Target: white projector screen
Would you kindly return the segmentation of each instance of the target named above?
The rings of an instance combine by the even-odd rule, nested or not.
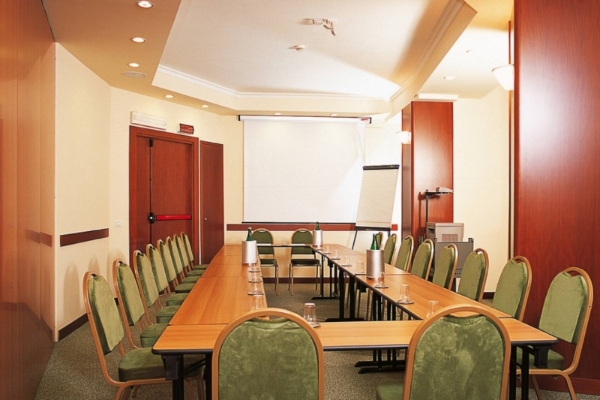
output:
[[[338,119],[328,118],[305,120],[301,118],[290,120],[266,119],[243,119],[244,123],[244,222],[330,222],[347,223],[356,221],[360,193],[364,159],[364,134],[366,122],[360,119]]]

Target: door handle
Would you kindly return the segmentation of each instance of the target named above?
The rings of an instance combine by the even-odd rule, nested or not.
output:
[[[205,217],[204,220],[207,221],[209,219]]]

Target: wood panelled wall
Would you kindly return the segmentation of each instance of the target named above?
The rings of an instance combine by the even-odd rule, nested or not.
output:
[[[30,399],[34,397],[52,348],[51,328],[54,324],[54,254],[52,237],[54,228],[54,43],[42,5],[39,0],[0,0],[0,257],[0,399]]]
[[[437,187],[444,187],[453,188],[453,102],[413,102],[403,109],[402,124],[402,130],[411,132],[411,145],[402,145],[403,157],[402,177],[403,199],[403,236],[411,234],[417,243],[425,233],[426,200],[424,194],[426,190],[435,191]],[[432,196],[429,200],[429,222],[453,222],[453,195]],[[410,215],[410,230],[407,229],[406,215]]]
[[[554,276],[569,266],[579,266],[589,273],[598,293],[600,289],[600,111],[600,65],[598,16],[600,16],[600,2],[596,0],[515,0],[515,54],[516,76],[515,105],[515,253],[526,256],[531,261],[533,272],[532,288],[524,321],[537,325],[547,289]],[[600,353],[600,307],[596,298],[588,328],[582,359],[573,379],[575,390],[579,393],[600,394],[600,369],[596,366]],[[548,379],[540,383],[545,387],[563,391],[567,389],[562,379]]]

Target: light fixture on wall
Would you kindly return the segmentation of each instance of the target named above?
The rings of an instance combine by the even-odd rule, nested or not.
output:
[[[493,69],[492,72],[501,85],[505,90],[510,91],[514,90],[514,65],[508,64],[509,65],[504,65]]]
[[[402,144],[410,144],[411,142],[411,132],[409,131],[401,131],[397,133],[400,135],[400,140]]]

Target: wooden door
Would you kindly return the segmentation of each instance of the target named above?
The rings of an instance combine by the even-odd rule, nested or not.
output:
[[[151,130],[132,126],[130,130],[130,252],[137,250],[145,251],[146,245],[184,231],[189,235],[192,246],[197,243],[198,225],[198,144],[197,138]],[[197,244],[193,251],[197,252]]]
[[[200,141],[200,174],[201,208],[201,263],[209,263],[224,244],[224,201],[223,178],[223,145],[215,143]]]

